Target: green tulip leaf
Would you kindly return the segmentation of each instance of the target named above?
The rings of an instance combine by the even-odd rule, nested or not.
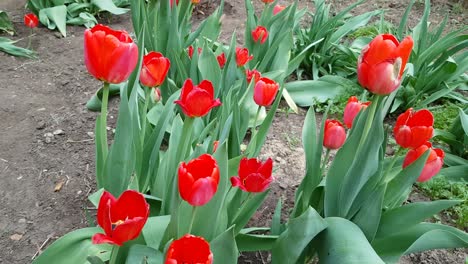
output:
[[[0,10],[0,32],[3,31],[9,34],[10,35],[14,35],[15,31],[13,25],[10,20],[6,12]]]
[[[130,264],[142,263],[149,264],[162,264],[164,260],[164,254],[159,251],[151,247],[145,246],[146,245],[135,244],[130,247],[127,258],[125,263]]]
[[[15,56],[25,57],[30,58],[34,58],[35,56],[35,52],[31,50],[16,46],[15,43],[18,41],[13,41],[9,39],[4,37],[0,37],[0,51],[2,51],[8,54]]]
[[[278,237],[279,236],[269,235],[244,234],[240,233],[236,236],[236,241],[239,251],[250,251],[271,250],[275,244]]]
[[[60,5],[52,7],[39,10],[39,19],[43,25],[47,26],[48,28],[52,30],[56,28],[58,28],[59,32],[65,37],[66,37],[66,21],[67,9],[65,5]]]
[[[238,250],[234,236],[234,229],[235,228],[231,227],[211,241],[210,242],[210,248],[213,253],[213,264],[237,263],[238,255]]]
[[[334,264],[338,263],[343,264],[350,264],[354,263],[365,264],[384,264],[384,263],[377,254],[369,243],[362,231],[355,224],[344,218],[332,217],[324,219],[328,226],[326,229],[320,233],[318,237],[314,241],[318,246],[317,250],[320,263],[327,264]]]
[[[101,100],[103,92],[103,88],[100,88],[95,95],[93,95],[86,105],[87,109],[91,111],[100,112],[101,108],[102,100]],[[109,97],[117,95],[119,95],[121,90],[125,84],[126,83],[122,83],[120,84],[110,84],[109,87]]]
[[[464,248],[468,247],[468,234],[456,228],[440,224],[426,223],[421,223],[411,228],[406,229],[401,232],[377,239],[372,242],[372,245],[376,251],[386,263],[395,263],[399,260],[401,256],[416,252],[419,252],[433,249],[448,248]]]
[[[120,15],[125,13],[129,11],[129,9],[125,8],[120,8],[116,6],[112,0],[92,0],[91,2],[95,5],[101,10],[107,11],[115,15]]]
[[[65,235],[56,241],[51,245],[37,258],[32,262],[35,264],[61,264],[65,260],[70,264],[81,264],[86,263],[88,256],[94,256],[103,255],[102,252],[111,250],[111,245],[107,244],[102,244],[96,245],[92,243],[91,238],[94,234],[104,232],[99,227],[90,227],[73,231]],[[104,256],[100,259],[107,260]]]
[[[377,238],[383,238],[405,230],[414,226],[440,212],[441,211],[451,207],[460,203],[462,201],[452,200],[440,200],[436,201],[413,203],[401,206],[387,211],[383,213],[377,233]]]
[[[327,222],[310,206],[303,214],[296,218],[290,220],[285,231],[278,238],[272,250],[272,263],[274,264],[278,263],[281,264],[296,263],[303,251],[314,238],[327,227]]]
[[[159,248],[165,231],[171,219],[171,215],[164,215],[160,216],[156,216],[148,218],[148,220],[143,228],[143,237],[145,238],[146,244],[150,247],[155,248]]]

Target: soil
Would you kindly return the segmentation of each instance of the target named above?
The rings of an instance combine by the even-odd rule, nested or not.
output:
[[[86,198],[94,189],[94,150],[93,133],[96,114],[87,110],[85,106],[86,102],[100,87],[100,83],[92,78],[87,72],[83,62],[83,27],[67,27],[68,38],[62,38],[56,33],[40,25],[33,37],[32,48],[38,52],[38,59],[24,59],[0,53],[0,78],[2,85],[0,92],[0,118],[2,125],[0,129],[0,214],[4,216],[0,220],[0,263],[30,263],[33,257],[59,237],[73,230],[93,224],[93,211]],[[269,224],[278,197],[282,197],[286,206],[291,208],[295,189],[299,183],[304,171],[304,154],[300,139],[305,110],[300,110],[299,115],[288,113],[283,109],[277,113],[262,154],[263,158],[274,157],[276,181],[266,202],[254,216],[252,223],[258,226]],[[238,33],[238,42],[242,44],[245,13],[243,0],[233,0],[225,3],[225,13],[221,40],[227,42],[235,29]],[[400,263],[465,263],[466,252],[462,250],[438,250],[419,254],[412,254],[402,259]],[[29,31],[22,24],[23,15],[28,12],[24,7],[25,0],[1,0],[0,9],[6,11],[12,20],[17,31],[18,44],[26,47]],[[407,0],[384,1],[373,0],[358,9],[359,13],[380,8],[387,9],[386,19],[398,21],[406,6]],[[455,12],[454,4],[439,0],[432,2],[435,23],[440,22],[446,11],[450,11],[450,25],[466,25],[466,12]],[[113,28],[132,30],[129,15],[106,18],[102,23],[111,24]],[[268,253],[258,252],[241,257],[240,263],[269,263]],[[203,4],[195,11],[195,24],[212,12],[217,3]],[[117,101],[111,101],[109,119],[111,129],[116,118]],[[420,4],[409,22],[415,24],[423,10]],[[351,2],[334,0],[338,10]],[[311,7],[312,3],[300,1],[300,7]],[[255,1],[257,11],[263,4],[259,1]]]

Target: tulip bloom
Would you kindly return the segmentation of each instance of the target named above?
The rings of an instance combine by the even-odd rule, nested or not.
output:
[[[417,148],[423,144],[431,138],[433,134],[433,127],[434,119],[432,114],[428,109],[424,109],[417,111],[415,111],[411,108],[406,111],[398,117],[393,131],[395,139],[397,144],[404,148]]]
[[[445,155],[444,151],[441,149],[433,149],[431,142],[426,142],[417,148],[409,150],[403,162],[403,168],[405,168],[416,160],[429,149],[430,153],[428,158],[420,175],[416,181],[422,182],[426,181],[430,179],[438,173],[441,169],[443,164],[443,160]]]
[[[93,244],[98,244],[107,243],[121,246],[127,241],[132,240],[138,237],[149,216],[149,205],[142,194],[133,190],[126,190],[117,200],[113,195],[106,191],[104,191],[100,199],[97,215],[97,218],[99,226],[104,229],[104,234],[100,233],[96,234],[92,237]]]
[[[151,88],[152,87],[160,86],[164,81],[168,72],[170,66],[170,62],[168,58],[164,57],[161,53],[152,51],[143,57],[143,61],[140,76],[140,81],[143,85]]]
[[[242,48],[236,47],[236,62],[238,67],[242,67],[243,66],[249,61],[253,59],[253,56],[249,56],[249,50],[246,48]]]
[[[216,192],[218,187],[219,179],[220,175],[219,168],[215,159],[210,154],[204,154],[188,162],[189,163],[182,162],[179,167],[178,172],[178,184],[179,192],[182,198],[183,199],[193,206],[202,206],[210,201]]]
[[[247,82],[250,83],[252,79],[254,79],[254,83],[256,83],[260,80],[261,76],[261,73],[255,69],[253,70],[248,70],[248,69],[245,71],[246,73]]]
[[[324,136],[323,145],[325,147],[328,149],[339,149],[344,143],[346,139],[346,134],[345,130],[343,126],[339,121],[327,119],[325,122]]]
[[[262,45],[265,41],[266,41],[268,36],[268,32],[266,28],[262,26],[257,26],[252,32],[252,37],[255,43],[257,43],[259,40]]]
[[[38,26],[38,17],[33,13],[29,13],[24,16],[24,23],[27,27],[32,28],[34,28]]]
[[[103,25],[99,24],[91,29],[84,30],[84,60],[89,73],[99,80],[109,83],[121,83],[127,79],[137,64],[138,58],[138,48],[126,31],[115,30]]]
[[[413,46],[413,39],[409,36],[404,39],[400,44],[392,34],[383,34],[377,36],[363,49],[358,61],[358,80],[361,85],[372,93],[380,95],[387,95],[397,89],[401,82],[401,78]]]
[[[156,103],[160,101],[162,97],[161,94],[161,92],[159,88],[155,88],[157,89],[154,89],[154,102],[156,102]]]
[[[226,62],[226,58],[224,53],[221,53],[221,54],[217,56],[217,60],[219,65],[221,69],[223,68]]]
[[[260,0],[265,4],[269,4],[274,2],[274,0]]]
[[[343,116],[344,122],[347,128],[351,129],[354,120],[357,115],[360,111],[361,109],[365,109],[371,102],[360,103],[357,98],[358,97],[352,96],[348,99],[348,102],[344,110],[344,114]]]
[[[257,105],[262,106],[270,106],[273,102],[279,89],[279,84],[276,82],[268,78],[264,77],[263,77],[259,79],[259,81],[255,84],[254,91],[254,100]]]
[[[181,96],[179,100],[173,102],[181,106],[183,113],[190,117],[201,117],[206,115],[213,108],[221,105],[219,98],[214,100],[214,90],[213,86],[211,82],[207,80],[203,80],[199,85],[194,86],[191,79],[187,79],[182,87]]]
[[[264,162],[262,162],[258,159],[254,158],[248,159],[244,157],[241,159],[238,170],[238,176],[234,177],[231,177],[231,183],[233,187],[238,187],[242,190],[246,192],[258,193],[266,190],[274,179],[272,175],[273,162],[271,158],[269,158]]]
[[[286,8],[286,6],[281,5],[277,4],[273,9],[273,15],[275,15],[280,12]]]
[[[210,249],[210,245],[203,237],[199,237],[187,234],[185,236],[172,242],[168,249],[165,264],[183,264],[187,263],[206,264],[211,264],[213,261],[213,255]]]
[[[193,46],[192,45],[188,47],[188,54],[190,59],[192,59],[194,50]],[[198,49],[198,53],[199,55],[202,51],[202,48],[198,48],[197,51]]]

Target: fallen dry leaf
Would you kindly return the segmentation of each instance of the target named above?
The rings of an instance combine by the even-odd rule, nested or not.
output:
[[[24,236],[20,234],[12,234],[14,235],[10,236],[10,239],[16,241],[18,241]]]
[[[62,188],[65,182],[65,180],[64,182],[63,180],[59,182],[55,185],[54,192],[59,192]]]

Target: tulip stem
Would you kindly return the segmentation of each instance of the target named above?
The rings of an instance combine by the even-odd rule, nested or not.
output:
[[[192,208],[192,212],[191,219],[188,231],[188,234],[191,234],[194,220],[196,215],[197,210],[197,206],[193,206]]]
[[[28,38],[28,44],[27,49],[30,49],[31,45],[32,38],[33,32],[33,28],[30,29],[30,34]]]
[[[388,175],[393,167],[395,165],[396,161],[401,153],[404,149],[405,148],[399,147],[396,153],[394,153],[393,157],[391,162],[384,173],[383,176],[384,181],[388,182],[389,181],[392,179],[388,179],[388,181],[386,181],[386,179]]]
[[[184,122],[182,129],[182,143],[179,147],[180,152],[179,155],[180,158],[177,160],[185,160],[185,159],[189,154],[191,143],[192,135],[193,125],[195,118],[189,117],[187,116]]]
[[[257,123],[261,109],[261,106],[259,106],[257,110],[254,122],[252,129],[252,133],[251,140],[252,142],[255,138],[257,133]]]
[[[118,258],[117,260],[119,249],[120,247],[115,245],[112,247],[110,259],[109,262],[109,264],[113,264],[118,263]]]
[[[101,111],[101,118],[100,122],[101,128],[100,127],[101,139],[101,145],[103,156],[103,160],[105,160],[107,156],[108,149],[107,138],[107,109],[108,105],[109,89],[109,83],[105,82],[104,82],[102,98]]]
[[[373,100],[370,106],[369,113],[367,117],[362,136],[359,143],[356,154],[357,152],[358,154],[367,137],[372,125],[378,105],[383,97],[378,95],[375,95],[375,100]]]
[[[143,88],[145,92],[145,101],[143,110],[140,119],[142,123],[142,130],[140,135],[142,144],[143,146],[145,133],[146,132],[147,120],[147,113],[148,109],[149,101],[151,97],[151,88],[149,88],[143,87]]]
[[[321,174],[323,174],[323,172],[325,168],[325,167],[328,162],[330,155],[329,155],[331,150],[327,148],[324,158],[323,162],[320,168]]]

